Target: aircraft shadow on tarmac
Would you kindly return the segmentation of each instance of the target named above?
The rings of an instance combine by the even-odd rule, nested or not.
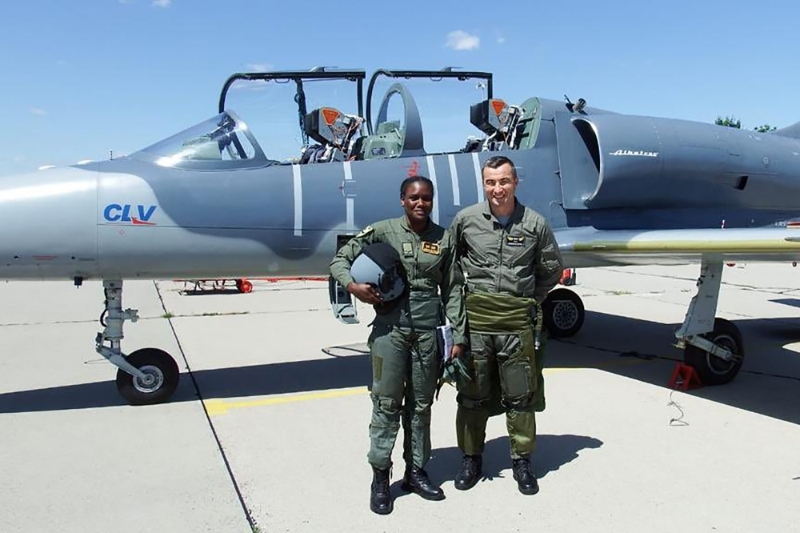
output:
[[[574,338],[549,341],[546,360],[546,367],[593,368],[666,388],[675,362],[682,360],[682,352],[670,345],[674,342],[673,333],[680,324],[665,324],[595,312],[587,312],[584,327]],[[733,320],[744,334],[746,356],[742,371],[733,382],[723,386],[694,389],[686,393],[757,413],[800,424],[800,355],[784,346],[800,341],[800,322],[787,318]],[[194,401],[198,399],[196,383],[203,398],[248,397],[369,386],[371,379],[369,358],[362,346],[326,348],[321,359],[193,371],[191,377],[185,373],[171,402]],[[51,411],[119,406],[125,404],[110,381],[4,393],[0,395],[0,413]]]
[[[238,295],[243,294],[238,289],[232,288],[208,288],[206,289],[195,289],[181,290],[180,294],[183,296],[192,296],[215,295]]]
[[[578,458],[580,450],[595,449],[604,445],[601,440],[591,437],[571,434],[559,435],[542,434],[537,436],[536,450],[532,455],[532,467],[534,475],[540,479]],[[509,441],[507,435],[486,441],[483,456],[482,479],[480,483],[506,477],[512,479],[510,471],[511,465]],[[432,450],[431,460],[426,466],[426,470],[434,481],[439,483],[453,481],[461,463],[462,453],[458,447],[449,447]],[[401,481],[397,480],[392,486],[393,495],[400,496],[406,494],[399,488]],[[507,469],[507,475],[502,472]]]
[[[361,354],[342,357],[327,357],[323,359],[274,363],[260,365],[192,371],[193,380],[185,371],[182,375],[179,387],[169,402],[194,401],[198,400],[197,387],[201,392],[203,398],[219,398],[246,397],[348,388],[370,385],[371,376],[369,356]],[[53,411],[118,406],[126,404],[117,392],[114,381],[108,381],[0,394],[0,413]]]
[[[681,324],[666,324],[596,312],[587,312],[584,327],[574,338],[551,341],[548,346],[546,363],[547,367],[595,368],[615,374],[666,388],[676,362],[683,361],[683,352],[674,346],[674,332]],[[727,385],[703,387],[684,392],[702,398],[794,423],[800,423],[800,354],[785,347],[790,344],[800,342],[800,321],[792,318],[746,319],[731,319],[740,329],[744,338],[745,360],[738,376]]]

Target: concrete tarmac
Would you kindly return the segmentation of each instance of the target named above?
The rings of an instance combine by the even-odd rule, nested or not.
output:
[[[448,498],[434,503],[402,492],[402,432],[395,448],[393,478],[394,514],[374,516],[368,506],[371,471],[367,464],[370,366],[365,344],[372,309],[359,305],[362,323],[351,327],[337,322],[329,311],[326,283],[310,281],[255,282],[250,295],[231,291],[184,292],[182,282],[125,282],[122,306],[139,308],[141,320],[125,324],[124,351],[151,346],[170,351],[183,371],[174,399],[162,406],[130,407],[116,394],[115,369],[93,351],[103,297],[100,283],[7,283],[0,288],[0,424],[0,532],[113,532],[480,531],[637,531],[738,532],[795,530],[800,502],[800,272],[786,264],[725,267],[718,315],[734,321],[745,338],[746,358],[740,375],[728,385],[681,392],[666,387],[681,351],[671,345],[692,296],[699,266],[580,269],[576,288],[587,308],[585,327],[574,337],[549,343],[545,376],[547,409],[537,417],[540,438],[532,462],[542,490],[535,496],[521,496],[512,478],[505,424],[500,416],[488,421],[483,480],[469,492],[459,492],[452,484],[461,459],[454,435],[455,391],[446,385],[433,408],[431,478],[441,483]]]

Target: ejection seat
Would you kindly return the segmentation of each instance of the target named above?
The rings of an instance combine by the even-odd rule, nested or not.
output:
[[[507,149],[515,149],[519,147],[519,137],[522,127],[522,119],[525,112],[523,108],[519,106],[510,105],[501,99],[491,98],[472,105],[470,109],[470,122],[487,135],[482,141],[471,137],[462,152],[485,151],[493,151]]]
[[[323,107],[312,111],[304,117],[304,129],[307,135],[319,143],[308,147],[303,151],[299,164],[318,163],[348,160],[353,152],[354,137],[360,130],[364,119],[355,115],[347,115],[332,107]]]
[[[407,87],[401,83],[395,83],[389,87],[383,99],[376,120],[374,133],[357,140],[356,147],[361,160],[427,155],[424,149],[422,127],[419,111],[415,101]],[[395,94],[401,98],[403,105],[403,120],[388,121],[387,117],[390,100]]]

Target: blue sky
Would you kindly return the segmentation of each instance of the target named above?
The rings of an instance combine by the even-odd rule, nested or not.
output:
[[[45,164],[66,165],[85,159],[106,159],[110,149],[119,154],[130,153],[214,115],[223,81],[233,72],[266,69],[304,70],[320,64],[371,71],[380,67],[436,69],[447,66],[494,72],[495,95],[516,104],[531,96],[585,98],[590,105],[620,112],[712,122],[717,116],[734,115],[749,129],[765,122],[781,128],[800,120],[800,108],[793,107],[798,87],[800,45],[796,33],[800,4],[783,1],[582,1],[402,1],[295,2],[262,0],[28,0],[5,3],[0,20],[0,67],[4,74],[0,94],[0,176],[32,171]],[[459,148],[469,133],[468,106],[482,95],[474,83],[445,85],[419,82],[412,87],[423,114],[423,126],[439,130],[425,139]],[[236,91],[244,120],[264,123],[254,130],[267,153],[296,145],[298,129],[292,129],[293,93],[285,87],[271,91]],[[346,86],[319,98],[319,105],[346,105]]]

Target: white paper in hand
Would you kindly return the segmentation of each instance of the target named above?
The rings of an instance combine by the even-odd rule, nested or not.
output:
[[[449,324],[447,325],[437,327],[437,338],[439,342],[440,354],[441,359],[443,362],[449,360],[453,345],[453,339],[452,328]]]

